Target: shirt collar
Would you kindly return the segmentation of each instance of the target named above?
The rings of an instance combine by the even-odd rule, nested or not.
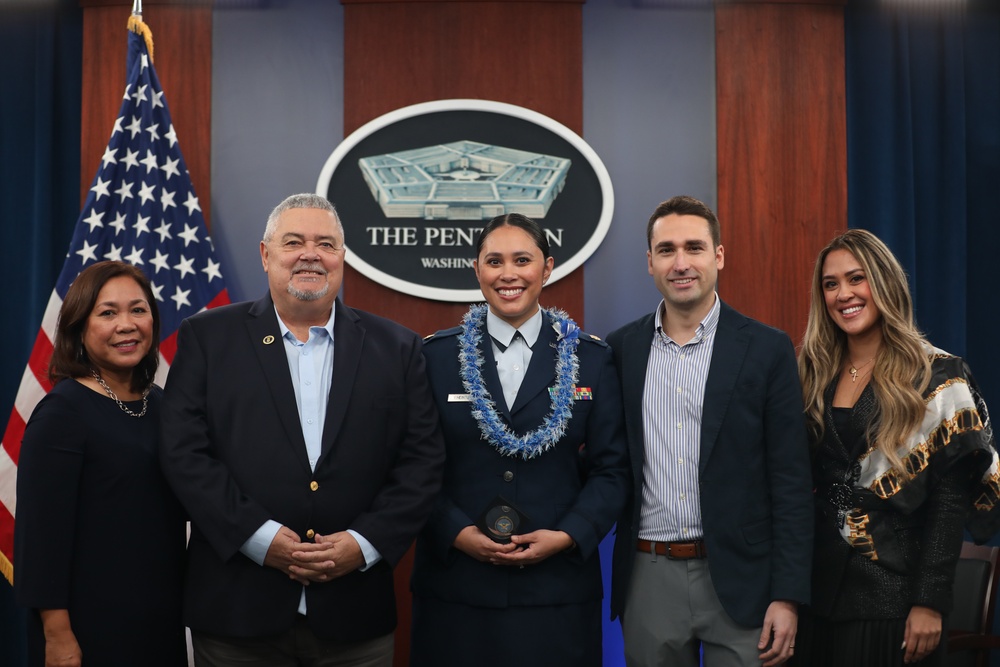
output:
[[[509,345],[515,333],[520,332],[529,348],[534,345],[540,333],[542,324],[542,311],[540,307],[534,315],[522,324],[519,328],[515,328],[489,310],[487,311],[486,326],[488,334],[505,347]]]
[[[331,310],[330,316],[326,324],[321,327],[319,326],[314,326],[310,327],[310,332],[314,329],[324,329],[328,333],[330,341],[334,340],[334,326],[336,309],[335,305]],[[289,328],[284,323],[275,306],[275,312],[282,338],[286,338],[291,333]],[[291,337],[295,338],[294,333]]]
[[[714,334],[717,327],[721,310],[721,300],[717,292],[715,292],[715,300],[713,306],[699,324],[696,330],[695,335],[691,342],[696,343],[701,341],[707,336]],[[669,338],[662,329],[662,322],[665,315],[665,300],[661,300],[656,312],[654,320],[654,333]]]

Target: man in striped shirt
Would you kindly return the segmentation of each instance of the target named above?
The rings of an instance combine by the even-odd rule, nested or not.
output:
[[[648,269],[663,298],[656,310],[609,335],[622,383],[634,483],[633,493],[618,526],[613,565],[612,613],[622,618],[627,666],[632,667],[697,667],[702,650],[706,667],[779,665],[793,655],[798,604],[808,602],[813,524],[813,501],[802,400],[793,347],[787,335],[744,316],[720,301],[716,289],[718,274],[725,264],[719,222],[712,210],[695,198],[680,196],[659,204],[647,224]]]

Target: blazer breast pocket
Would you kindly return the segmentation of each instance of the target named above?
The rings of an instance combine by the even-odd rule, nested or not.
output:
[[[760,377],[748,374],[738,380],[736,387],[738,392],[742,393],[747,392],[759,392],[763,390],[765,384]]]

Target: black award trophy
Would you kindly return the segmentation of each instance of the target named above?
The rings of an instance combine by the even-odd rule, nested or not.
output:
[[[487,507],[479,518],[476,524],[482,532],[496,542],[504,544],[509,543],[512,535],[523,533],[528,518],[510,502],[501,496],[497,496]]]

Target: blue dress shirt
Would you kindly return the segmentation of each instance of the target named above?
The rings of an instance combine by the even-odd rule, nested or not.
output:
[[[334,308],[326,325],[310,327],[308,341],[299,341],[285,324],[276,310],[276,314],[287,359],[310,467],[314,471],[322,450],[322,437],[331,384],[334,358]],[[240,551],[262,567],[268,548],[282,525],[276,521],[268,519],[242,546]],[[381,560],[381,555],[368,540],[355,531],[347,529],[360,545],[366,563],[362,570],[366,570]],[[299,613],[306,614],[305,593],[303,589],[299,607]]]

